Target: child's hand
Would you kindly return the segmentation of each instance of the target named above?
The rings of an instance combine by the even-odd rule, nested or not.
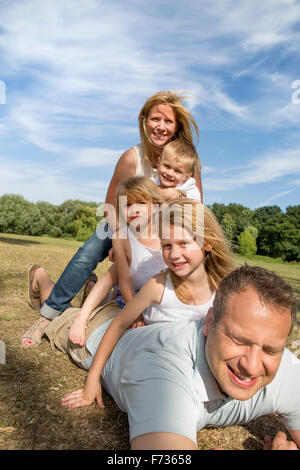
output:
[[[69,334],[69,339],[75,344],[79,344],[80,346],[84,346],[86,341],[85,331],[86,325],[86,321],[80,318],[80,316],[77,316],[73,322],[70,329]]]
[[[102,399],[102,392],[100,382],[90,384],[87,379],[84,389],[79,389],[71,393],[62,399],[62,406],[66,406],[72,408],[87,406],[91,405],[95,400],[101,409],[105,408]]]
[[[110,262],[114,263],[115,259],[114,249],[113,247],[109,250],[108,255]]]
[[[175,188],[165,188],[161,186],[158,186],[158,190],[159,190],[161,196],[167,201],[178,198],[181,193]]]
[[[131,326],[131,327],[129,328],[134,329],[141,327],[148,325],[147,324],[144,319],[143,315],[141,314]]]

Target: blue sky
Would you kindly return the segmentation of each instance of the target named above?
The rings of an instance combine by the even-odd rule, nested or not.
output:
[[[137,118],[140,109],[148,97],[160,90],[182,90],[191,96],[184,102],[191,111],[201,132],[197,147],[203,168],[202,176],[205,204],[237,202],[251,208],[276,204],[283,208],[300,203],[300,2],[295,0],[140,0],[18,0],[0,0],[0,195],[7,193],[21,194],[29,201],[45,200],[58,205],[68,199],[102,202],[115,165],[122,152],[139,142]]]

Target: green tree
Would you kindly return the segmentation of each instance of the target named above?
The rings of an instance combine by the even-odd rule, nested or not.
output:
[[[240,204],[232,203],[230,203],[226,208],[227,212],[231,215],[235,222],[236,227],[236,231],[235,235],[236,239],[240,233],[245,230],[246,227],[252,224],[252,220],[253,214],[252,210]]]
[[[77,207],[72,225],[74,237],[79,241],[84,241],[88,239],[92,235],[96,229],[98,221],[96,215],[96,211],[94,208],[82,205],[82,206]]]
[[[21,216],[28,208],[31,205],[20,195],[8,194],[4,194],[0,199],[0,231],[4,233],[17,233],[17,226],[18,220]]]
[[[38,201],[35,206],[40,210],[41,216],[45,220],[45,224],[44,233],[57,238],[62,235],[63,231],[62,230],[59,210],[59,206],[54,205],[50,203],[42,201]]]
[[[258,231],[257,227],[250,225],[246,227],[245,230],[249,231],[249,232],[252,236],[254,239],[255,240],[256,240],[258,235]]]
[[[212,204],[214,205],[210,205],[208,206],[212,212],[213,212],[219,223],[220,225],[222,222],[224,217],[227,212],[226,210],[226,206],[223,204],[217,203]]]
[[[297,229],[300,229],[300,205],[295,205],[297,206],[288,206],[286,209],[286,213],[289,220]]]
[[[261,226],[257,240],[259,254],[275,257],[281,257],[288,261],[299,260],[299,255],[300,235],[299,231],[289,220],[285,213],[280,216],[282,217],[270,219],[268,223]]]
[[[234,220],[230,214],[226,213],[225,213],[222,220],[220,224],[227,238],[232,245],[233,241],[236,231],[236,225]]]
[[[17,222],[16,227],[16,231],[15,233],[28,235],[39,236],[45,233],[46,223],[46,218],[42,217],[38,207],[32,204],[28,207],[26,211],[22,212]]]
[[[23,234],[30,235],[40,235],[44,233],[45,225],[45,220],[42,216],[38,208],[33,203],[26,201],[21,195],[5,194],[0,199],[0,231],[7,233]]]
[[[253,225],[255,225],[258,229],[259,230],[263,225],[271,223],[270,222],[270,220],[275,220],[280,217],[281,217],[282,213],[281,209],[278,205],[274,205],[272,206],[264,206],[254,210],[253,212],[252,221]]]
[[[241,255],[247,257],[251,257],[256,254],[257,250],[257,248],[255,238],[252,234],[251,227],[249,228],[251,229],[247,228],[242,232],[240,233],[238,237],[239,245],[239,250],[238,250]]]

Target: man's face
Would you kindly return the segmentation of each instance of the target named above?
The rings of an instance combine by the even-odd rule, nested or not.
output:
[[[235,293],[228,298],[222,315],[217,324],[213,327],[213,309],[209,311],[205,320],[204,333],[207,337],[206,342],[206,358],[211,370],[217,381],[221,390],[233,398],[239,400],[246,400],[250,398],[259,390],[271,382],[275,376],[279,366],[291,325],[291,315],[288,310],[278,309],[271,305],[262,303],[254,288],[249,286],[245,292]]]

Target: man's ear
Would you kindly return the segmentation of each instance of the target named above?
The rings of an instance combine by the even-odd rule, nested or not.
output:
[[[211,306],[207,313],[205,318],[203,328],[203,332],[205,336],[208,336],[209,332],[211,328],[214,323],[214,318],[213,309]]]

